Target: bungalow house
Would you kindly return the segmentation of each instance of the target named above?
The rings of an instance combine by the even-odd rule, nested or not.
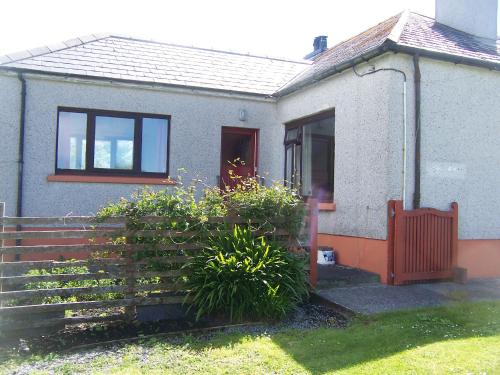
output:
[[[500,167],[500,43],[497,39],[498,0],[436,0],[436,19],[409,12],[399,14],[331,48],[326,48],[326,37],[317,37],[309,60],[295,61],[174,45],[112,35],[93,35],[0,58],[0,201],[5,201],[8,216],[88,215],[96,212],[104,203],[126,196],[143,185],[159,187],[174,184],[178,168],[186,168],[189,177],[202,177],[212,184],[227,183],[228,161],[240,156],[247,163],[240,172],[265,176],[266,180],[284,179],[301,187],[302,194],[320,199],[319,244],[335,248],[339,262],[381,274],[382,282],[391,282],[388,200],[401,200],[406,211],[425,206],[448,211],[451,202],[458,202],[459,212],[457,265],[467,269],[469,277],[500,277]]]

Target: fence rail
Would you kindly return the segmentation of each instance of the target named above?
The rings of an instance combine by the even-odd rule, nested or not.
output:
[[[224,230],[230,231],[234,224],[252,224],[253,234],[269,236],[285,244],[292,240],[285,227],[286,218],[276,218],[270,223],[257,220],[249,220],[236,216],[207,218],[207,224],[228,224],[226,229],[180,231],[169,229],[154,229],[155,225],[190,221],[191,218],[144,217],[137,221],[132,222],[123,217],[113,217],[102,220],[95,217],[3,217],[3,204],[0,204],[0,330],[6,331],[30,327],[58,327],[65,324],[133,319],[138,307],[160,304],[177,304],[185,302],[185,288],[182,281],[186,271],[181,267],[195,254],[205,246],[205,239]],[[104,308],[104,316],[86,316],[82,311]],[[131,238],[139,238],[146,242],[153,238],[162,238],[162,243],[132,243]],[[63,255],[79,253],[84,259],[68,260]],[[311,271],[311,284],[315,284],[315,267],[309,267]],[[310,221],[311,229],[317,232],[317,219]],[[127,239],[126,243],[116,243],[117,238]],[[311,263],[316,260],[311,251]],[[147,257],[141,257],[145,252],[149,253]],[[145,224],[147,229],[139,228]]]

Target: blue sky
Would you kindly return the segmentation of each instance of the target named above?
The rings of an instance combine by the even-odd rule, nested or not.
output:
[[[111,32],[174,43],[264,55],[299,58],[311,51],[314,35],[329,35],[329,47],[356,34],[407,8],[429,16],[434,16],[434,0],[331,0],[327,1],[311,0],[307,1],[257,0],[248,1],[228,0],[183,1],[159,0],[89,0],[81,1],[59,0],[10,0],[3,3],[0,18],[0,55],[49,44],[87,34],[102,32]]]

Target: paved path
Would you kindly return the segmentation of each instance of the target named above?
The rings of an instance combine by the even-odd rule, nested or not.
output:
[[[379,284],[363,284],[352,286],[323,289],[317,290],[317,294],[327,300],[357,313],[368,314],[397,310],[401,310],[422,307],[443,305],[453,301],[470,300],[500,300],[500,278],[498,279],[484,279],[472,280],[465,284],[460,284],[449,282],[418,284],[403,286],[390,286]]]

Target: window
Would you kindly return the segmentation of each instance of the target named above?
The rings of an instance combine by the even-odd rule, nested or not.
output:
[[[333,201],[334,185],[334,162],[335,140],[335,119],[333,111],[328,111],[300,120],[286,124],[285,139],[285,177],[286,183],[298,188],[303,196],[307,197],[312,196],[318,198],[320,202],[329,202]]]
[[[166,176],[168,172],[168,160],[169,130],[170,116],[91,110],[84,110],[65,108],[59,108],[58,121],[56,172],[62,174],[91,174],[100,175],[105,174],[147,176]]]

